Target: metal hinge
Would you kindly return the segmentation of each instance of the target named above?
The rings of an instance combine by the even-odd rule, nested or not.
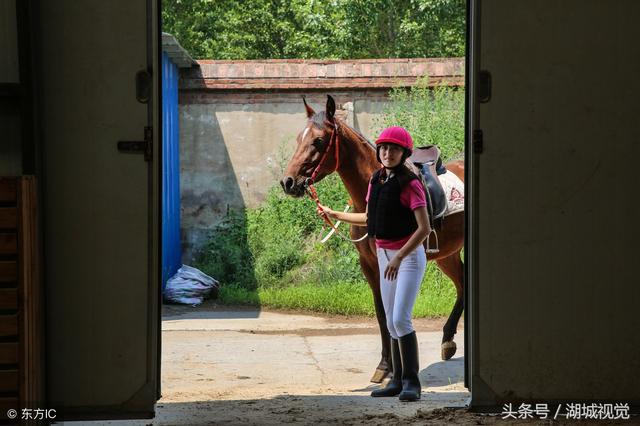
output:
[[[152,127],[148,126],[144,128],[144,141],[118,141],[117,146],[119,152],[125,153],[140,154],[140,153],[144,154],[144,160],[148,162],[152,160],[152,146],[153,136]]]

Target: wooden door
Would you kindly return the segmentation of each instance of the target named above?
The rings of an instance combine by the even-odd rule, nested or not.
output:
[[[595,0],[480,0],[472,1],[470,140],[471,161],[467,168],[470,187],[470,276],[471,386],[473,406],[528,401],[617,401],[638,404],[640,391],[635,379],[640,373],[637,303],[640,298],[635,259],[640,228],[636,186],[640,144],[638,138],[638,99],[640,95],[640,25],[640,2],[629,0],[606,2]]]
[[[159,136],[158,115],[158,2],[154,0],[66,1],[39,2],[36,12],[38,89],[43,169],[43,201],[47,352],[47,393],[50,406],[66,419],[151,417],[159,394],[159,372],[158,181],[157,141]],[[152,156],[119,152],[118,141],[144,141],[145,128],[152,128]],[[144,103],[144,79],[135,77],[142,70],[152,75],[148,102]]]

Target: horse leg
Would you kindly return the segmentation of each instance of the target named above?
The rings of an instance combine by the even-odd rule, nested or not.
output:
[[[443,328],[443,336],[441,348],[441,356],[443,360],[448,360],[455,354],[457,347],[453,340],[456,333],[459,320],[463,310],[463,303],[464,287],[463,280],[464,272],[463,263],[460,257],[459,251],[445,258],[439,259],[436,262],[443,273],[447,275],[453,282],[456,288],[457,298],[451,313]]]
[[[373,294],[374,303],[377,321],[379,326],[382,346],[381,360],[372,377],[371,382],[376,383],[380,383],[391,373],[390,350],[390,336],[386,322],[386,317],[383,304],[379,286],[379,273],[377,263],[373,264],[363,256],[360,256],[361,268],[368,282]]]

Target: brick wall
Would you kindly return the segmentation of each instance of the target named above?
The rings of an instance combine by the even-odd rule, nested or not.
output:
[[[198,61],[198,66],[182,74],[181,90],[303,90],[370,89],[375,88],[388,89],[399,84],[406,85],[414,84],[418,77],[428,75],[433,84],[444,82],[451,85],[464,85],[464,60],[460,58],[428,59],[381,59],[338,61],[300,60],[230,61]]]

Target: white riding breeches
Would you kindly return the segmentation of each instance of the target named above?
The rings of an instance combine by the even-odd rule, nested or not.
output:
[[[384,272],[389,262],[398,250],[377,248],[377,253],[380,275],[380,288],[388,329],[392,338],[397,339],[414,331],[412,323],[412,312],[426,268],[426,256],[422,244],[402,260],[395,281],[390,281],[384,278]]]

